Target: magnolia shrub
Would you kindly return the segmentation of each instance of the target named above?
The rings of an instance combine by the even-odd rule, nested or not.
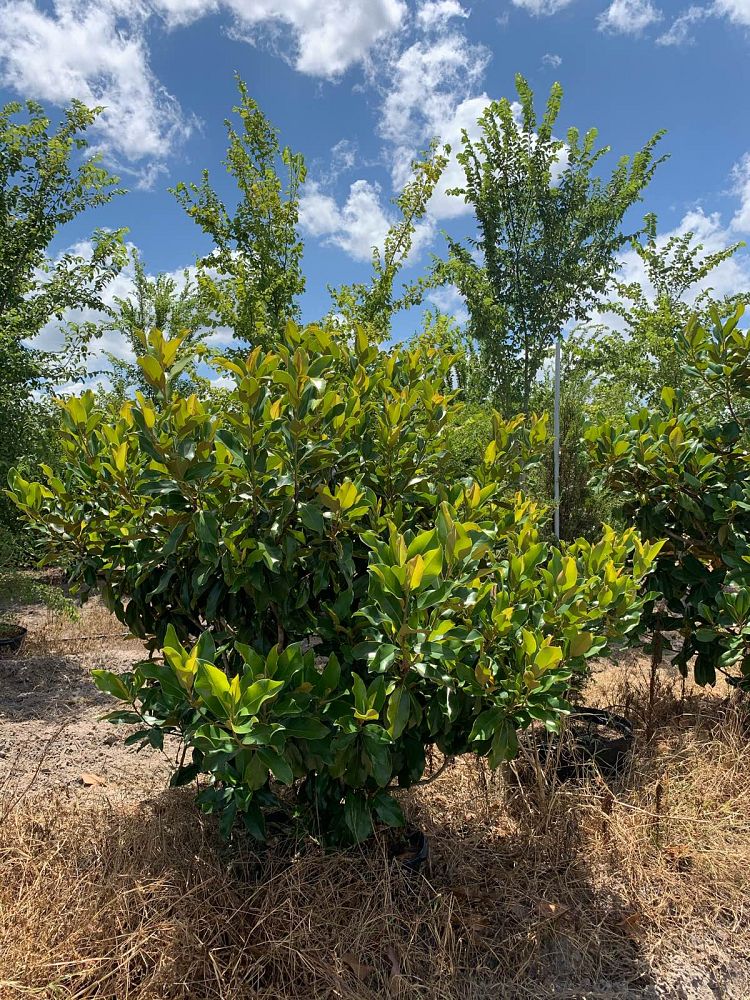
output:
[[[377,823],[400,824],[403,818],[391,790],[420,781],[430,746],[450,755],[474,751],[495,766],[516,753],[518,731],[537,721],[554,730],[564,712],[571,676],[586,669],[586,660],[635,628],[644,600],[641,585],[660,547],[607,529],[599,540],[553,547],[539,534],[547,513],[519,489],[524,475],[546,449],[547,422],[493,419],[494,437],[473,476],[455,483],[442,474],[441,435],[457,402],[445,388],[452,359],[427,347],[380,350],[360,329],[353,341],[337,331],[289,326],[275,349],[213,362],[235,385],[218,400],[173,396],[171,387],[180,344],[152,331],[149,354],[139,361],[160,403],[137,396],[113,419],[90,392],[62,403],[66,473],[34,484],[12,476],[15,501],[45,537],[50,560],[64,560],[83,597],[100,587],[116,615],[158,655],[126,674],[95,671],[97,685],[125,703],[110,721],[138,726],[128,741],[161,746],[165,732],[177,734],[193,757],[172,778],[176,785],[206,775],[199,797],[204,810],[218,812],[225,830],[240,818],[255,836],[264,836],[264,808],[281,804],[304,816],[327,840],[362,841]]]
[[[688,372],[705,389],[699,407],[688,407],[680,393],[664,388],[660,407],[652,411],[644,409],[619,422],[610,422],[587,432],[592,454],[623,505],[625,514],[648,539],[667,539],[656,561],[653,583],[664,603],[648,602],[646,620],[656,632],[674,632],[681,638],[673,660],[685,675],[692,661],[697,684],[714,684],[719,670],[738,686],[750,687],[750,331],[738,329],[743,312],[742,308],[724,322],[715,313],[711,330],[693,320],[677,344]]]

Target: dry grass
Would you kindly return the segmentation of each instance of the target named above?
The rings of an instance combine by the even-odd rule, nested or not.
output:
[[[28,798],[7,815],[0,836],[0,997],[232,1000],[247,998],[290,1000],[397,998],[412,1000],[478,1000],[486,998],[750,997],[750,769],[747,708],[731,698],[671,690],[666,678],[659,688],[656,735],[649,746],[637,746],[632,770],[609,787],[599,777],[582,784],[520,784],[512,775],[491,775],[475,761],[460,759],[433,784],[404,797],[410,820],[428,832],[431,848],[430,869],[411,877],[391,861],[384,840],[345,853],[325,854],[310,842],[277,842],[260,852],[248,843],[226,848],[196,811],[189,792],[172,791],[139,804],[86,805],[62,798]],[[635,671],[607,670],[593,686],[613,703],[627,697],[633,718],[642,717],[644,684]]]
[[[86,656],[105,655],[115,648],[130,648],[137,659],[141,654],[142,646],[139,640],[130,637],[122,625],[105,606],[99,597],[94,597],[80,608],[78,620],[73,621],[66,617],[48,610],[41,606],[27,607],[22,623],[30,630],[23,647],[22,656],[26,658],[45,656]]]

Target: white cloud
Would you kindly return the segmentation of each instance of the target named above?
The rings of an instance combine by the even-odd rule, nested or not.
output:
[[[463,198],[447,195],[448,190],[463,186],[465,179],[463,168],[457,160],[455,153],[461,150],[462,133],[464,129],[471,140],[476,140],[480,134],[478,119],[490,103],[490,99],[485,92],[478,96],[464,100],[456,107],[452,115],[441,126],[440,139],[451,146],[452,155],[429,204],[429,213],[431,217],[438,219],[454,218],[472,212],[472,207],[465,204]]]
[[[614,0],[607,10],[598,17],[597,21],[600,30],[612,33],[637,35],[651,25],[661,20],[662,16],[660,11],[648,0]]]
[[[451,19],[457,17],[468,18],[469,12],[456,0],[423,0],[417,12],[417,22],[421,27],[429,30],[443,26]]]
[[[427,300],[442,312],[453,317],[458,323],[463,324],[468,321],[469,315],[465,300],[456,287],[452,285],[447,285],[431,290],[427,296]]]
[[[485,95],[474,97],[490,56],[485,47],[470,43],[463,34],[448,26],[449,19],[468,16],[456,0],[429,0],[417,8],[417,24],[423,31],[380,55],[371,68],[370,81],[383,89],[379,132],[385,141],[394,190],[401,190],[410,179],[412,160],[434,137],[459,147],[462,126],[476,134],[476,119],[490,99]],[[340,205],[327,189],[340,171],[333,169],[322,177],[326,183],[308,183],[300,207],[300,222],[306,233],[338,247],[357,261],[370,261],[373,247],[381,248],[395,214],[386,204],[380,186],[362,178],[352,183],[345,201]],[[463,181],[463,175],[454,158],[430,203],[426,217],[416,226],[412,257],[434,236],[436,219],[462,214],[467,210],[459,198],[447,198],[444,190]],[[349,166],[349,147],[338,144],[331,153]]]
[[[489,53],[483,46],[471,44],[461,33],[448,32],[431,41],[418,40],[401,52],[391,63],[389,70],[391,82],[383,103],[380,130],[385,139],[397,146],[414,146],[440,133],[441,126],[451,118],[458,103],[469,96],[481,80],[489,59]]]
[[[702,245],[704,254],[715,253],[736,242],[736,236],[724,222],[719,212],[707,213],[700,207],[689,210],[674,229],[659,236],[656,244],[663,247],[670,237],[692,232],[695,238],[694,243]],[[723,262],[691,290],[685,301],[692,303],[702,291],[710,288],[716,297],[735,294],[750,289],[750,254],[741,250],[733,256]],[[624,253],[621,258],[622,269],[618,277],[625,282],[638,282],[643,285],[648,296],[653,292],[646,281],[643,263],[633,250]]]
[[[740,199],[740,204],[732,220],[732,230],[743,233],[750,233],[750,153],[746,153],[739,163],[732,170],[733,189]]]
[[[365,262],[371,259],[374,247],[381,251],[393,217],[382,207],[382,193],[379,186],[361,178],[351,184],[346,202],[340,207],[332,196],[326,193],[314,181],[308,185],[300,204],[300,225],[306,233],[313,237],[324,238],[325,242],[338,247],[355,260]],[[430,221],[419,223],[415,232],[412,252],[414,256],[432,238],[433,228]]]
[[[542,57],[542,64],[557,70],[562,63],[562,57],[556,54],[548,53]]]
[[[727,16],[732,22],[745,26],[750,26],[750,0],[715,0],[714,7],[714,11],[719,14]]]
[[[407,10],[405,0],[98,0],[53,0],[51,5],[35,0],[0,0],[0,84],[26,96],[61,106],[76,98],[91,106],[104,105],[106,109],[96,127],[101,149],[118,160],[136,163],[139,186],[150,186],[164,169],[163,163],[190,134],[196,123],[157,79],[151,67],[147,36],[157,16],[172,30],[213,13],[222,12],[231,15],[234,35],[253,41],[255,32],[288,28],[293,40],[283,48],[291,53],[290,60],[300,72],[331,79],[366,57],[371,47],[399,28]],[[455,0],[438,0],[433,17],[444,17]]]
[[[694,39],[691,32],[693,25],[697,23],[708,16],[710,12],[708,8],[699,6],[692,6],[676,18],[668,30],[657,38],[657,44],[667,46],[679,46],[693,43]]]
[[[435,38],[418,40],[391,59],[386,73],[389,83],[382,105],[380,132],[390,147],[391,172],[394,188],[401,189],[411,176],[411,164],[418,152],[434,138],[450,143],[454,147],[460,143],[460,125],[475,125],[467,113],[468,106],[478,115],[489,100],[485,95],[474,99],[489,59],[489,53],[483,46],[471,44],[461,33],[446,30]],[[447,199],[433,199],[432,210],[447,205]],[[460,214],[460,210],[447,214]]]
[[[536,16],[548,16],[556,13],[569,5],[573,0],[512,0],[514,6],[521,8]]]
[[[400,27],[407,10],[405,0],[187,0],[151,0],[171,27],[183,25],[217,11],[226,11],[234,18],[234,36],[252,40],[255,31],[265,28],[286,27],[291,30],[294,39],[292,61],[296,69],[304,73],[330,79],[338,76],[351,66],[363,60],[374,44]]]
[[[138,28],[120,18],[116,7],[105,2],[97,6],[77,0],[57,0],[52,13],[44,13],[28,0],[6,0],[0,3],[0,82],[25,96],[62,106],[75,97],[90,106],[102,104],[106,108],[96,127],[103,147],[109,152],[137,162],[145,159],[162,160],[189,134],[194,124],[182,111],[178,103],[156,80],[149,66],[147,46]],[[145,182],[154,176],[152,167]]]

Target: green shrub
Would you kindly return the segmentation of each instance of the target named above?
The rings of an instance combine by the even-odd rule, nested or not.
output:
[[[457,480],[471,475],[481,462],[487,446],[493,437],[493,420],[492,409],[489,404],[468,403],[458,410],[447,423],[444,434],[443,445],[446,453],[441,466],[447,480]]]
[[[714,313],[713,329],[707,330],[695,319],[677,343],[689,376],[704,388],[697,407],[689,409],[680,393],[665,387],[660,406],[653,411],[643,409],[623,421],[604,424],[587,432],[593,455],[612,490],[619,496],[624,513],[647,538],[667,540],[656,562],[653,585],[665,598],[667,614],[659,603],[649,602],[647,622],[655,631],[678,631],[684,639],[673,660],[685,674],[693,656],[695,679],[700,684],[715,684],[717,669],[734,681],[750,687],[750,331],[737,329],[743,313],[742,307],[725,323]]]
[[[353,344],[340,332],[291,326],[273,351],[215,363],[236,380],[221,411],[215,403],[169,396],[169,369],[180,343],[151,334],[151,352],[138,363],[164,401],[158,407],[139,395],[113,422],[90,394],[63,404],[66,476],[35,484],[13,476],[13,496],[46,537],[51,559],[66,553],[83,594],[101,585],[116,615],[163,656],[122,677],[100,670],[96,683],[128,704],[112,721],[141,724],[129,741],[160,745],[166,731],[180,735],[193,760],[174,777],[178,783],[204,772],[210,779],[199,798],[205,810],[220,812],[225,830],[240,816],[254,834],[263,835],[263,808],[275,801],[277,785],[294,785],[293,807],[328,840],[357,842],[369,834],[374,822],[402,822],[391,788],[415,784],[424,772],[426,747],[437,746],[445,755],[474,751],[495,765],[515,752],[517,731],[537,720],[554,729],[566,707],[564,698],[572,673],[586,669],[586,658],[635,627],[643,601],[639,589],[659,546],[643,546],[634,531],[555,549],[540,540],[539,527],[547,513],[517,489],[521,477],[547,446],[547,421],[493,418],[493,436],[473,477],[458,481],[444,475],[442,437],[456,402],[441,390],[453,359],[426,346],[381,352],[360,329]]]

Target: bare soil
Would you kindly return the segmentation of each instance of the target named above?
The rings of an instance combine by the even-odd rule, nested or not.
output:
[[[123,744],[132,727],[114,727],[101,718],[115,707],[112,699],[98,691],[91,678],[91,670],[100,667],[124,673],[147,654],[140,642],[126,636],[120,624],[97,599],[84,606],[78,623],[51,617],[43,609],[29,608],[20,619],[30,632],[18,656],[0,658],[0,787],[12,784],[16,794],[29,785],[35,790],[61,791],[90,798],[106,793],[135,800],[165,786],[170,774],[170,758],[157,753],[138,753]]]

